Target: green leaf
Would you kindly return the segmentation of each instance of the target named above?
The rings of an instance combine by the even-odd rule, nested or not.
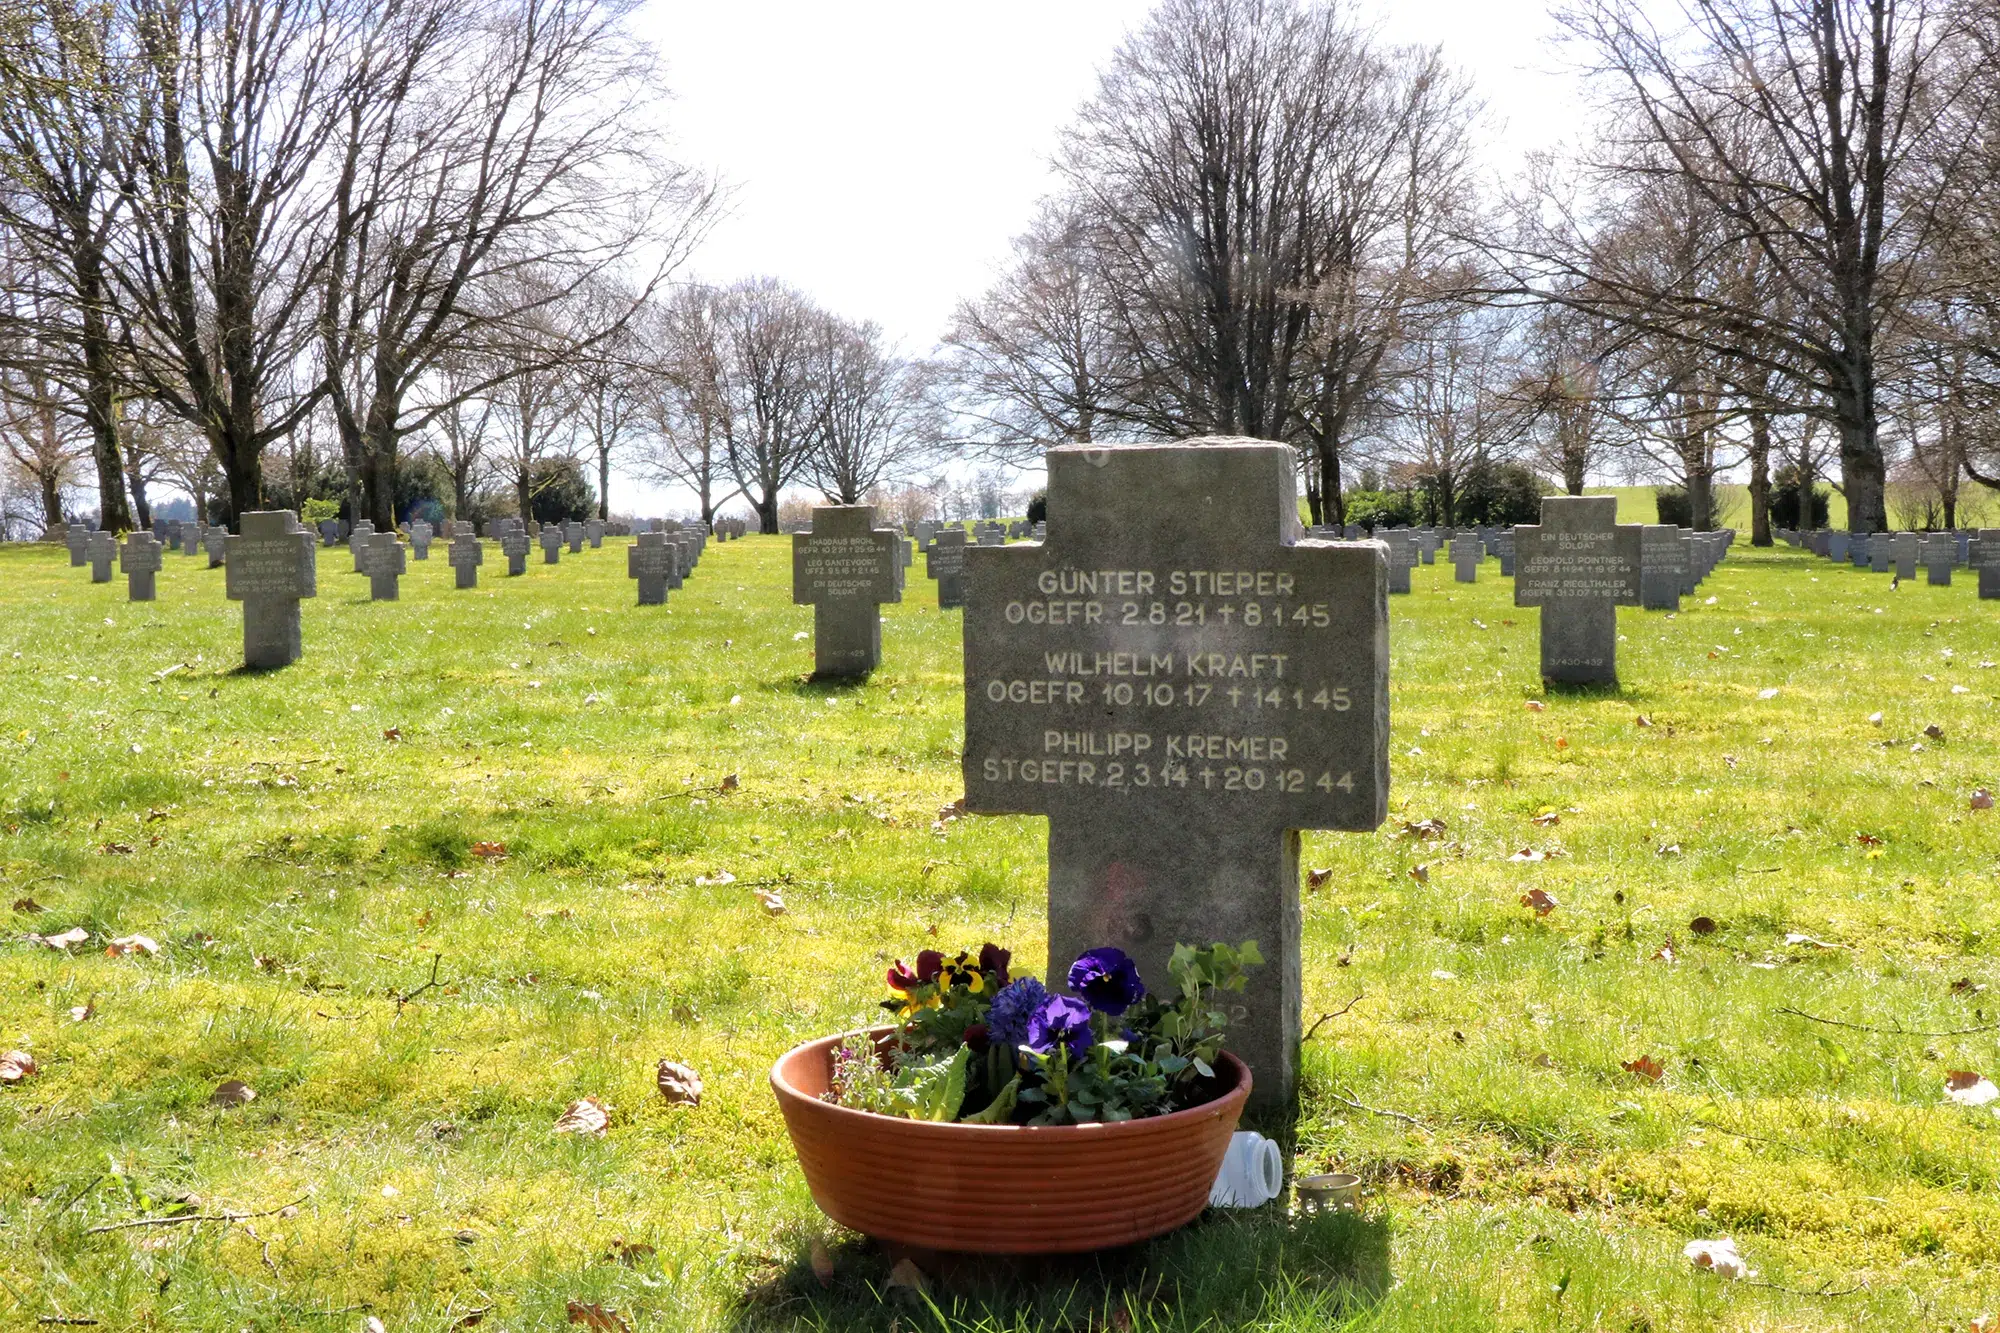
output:
[[[1006,1122],[1020,1099],[1020,1078],[1017,1074],[1001,1090],[992,1102],[983,1110],[963,1118],[961,1123],[976,1124],[994,1124]]]

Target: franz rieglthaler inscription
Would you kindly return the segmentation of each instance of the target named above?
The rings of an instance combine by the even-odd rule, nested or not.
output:
[[[1050,450],[1047,539],[965,551],[966,794],[973,812],[1048,814],[1050,975],[1089,946],[1116,945],[1136,957],[1143,975],[1163,977],[1174,944],[1256,939],[1271,963],[1252,978],[1238,1050],[1254,1069],[1260,1101],[1289,1101],[1294,1089],[1300,998],[1298,829],[1374,829],[1385,816],[1387,789],[1387,561],[1381,545],[1301,540],[1289,446],[1227,438],[1154,446],[1064,447]]]

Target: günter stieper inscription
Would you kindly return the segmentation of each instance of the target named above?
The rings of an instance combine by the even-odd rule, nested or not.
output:
[[[1291,448],[1263,441],[1220,439],[1147,446],[1050,449],[1047,540],[965,551],[966,796],[971,811],[1048,815],[1050,976],[1089,946],[1114,945],[1134,955],[1146,979],[1162,978],[1174,944],[1256,939],[1270,964],[1251,976],[1247,1023],[1232,1030],[1232,1046],[1254,1069],[1258,1100],[1278,1104],[1294,1097],[1301,1008],[1299,829],[1373,830],[1385,818],[1387,793],[1387,560],[1381,545],[1300,540]]]

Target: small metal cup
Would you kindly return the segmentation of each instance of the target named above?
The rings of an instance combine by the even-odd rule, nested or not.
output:
[[[1295,1181],[1296,1198],[1301,1212],[1314,1213],[1325,1211],[1358,1211],[1360,1196],[1360,1177],[1342,1172],[1301,1177]]]

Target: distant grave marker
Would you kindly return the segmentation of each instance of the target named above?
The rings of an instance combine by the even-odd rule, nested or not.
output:
[[[135,602],[148,602],[156,600],[156,574],[162,568],[164,548],[151,532],[135,531],[127,535],[119,557],[120,571],[128,577],[128,599]]]
[[[244,666],[254,669],[273,668],[296,662],[302,651],[300,599],[316,596],[316,560],[312,534],[299,526],[290,511],[252,511],[240,515],[241,533],[228,537],[225,564],[227,598],[244,602]]]
[[[902,579],[897,550],[904,542],[892,529],[876,527],[873,506],[816,506],[810,531],[793,535],[793,602],[814,605],[815,676],[831,678],[864,676],[879,665],[881,656],[880,603],[900,601]]]
[[[362,572],[370,578],[372,601],[399,601],[399,578],[407,569],[406,552],[396,532],[370,533],[357,539],[357,553]]]
[[[1616,684],[1617,606],[1640,603],[1641,527],[1616,524],[1617,499],[1611,496],[1551,496],[1543,498],[1541,524],[1518,526],[1513,532],[1519,555],[1514,604],[1541,608],[1541,672],[1545,681],[1576,684]]]
[[[959,608],[964,605],[962,583],[966,535],[962,528],[953,527],[936,532],[926,560],[926,575],[937,583],[938,605],[941,610]]]

